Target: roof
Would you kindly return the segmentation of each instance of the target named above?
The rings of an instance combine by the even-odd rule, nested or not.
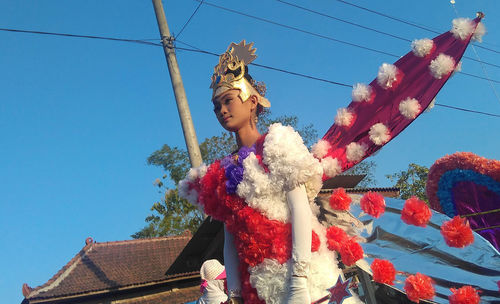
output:
[[[25,284],[23,290],[24,297],[29,300],[95,293],[121,289],[128,287],[138,287],[161,281],[167,281],[179,276],[179,274],[166,274],[167,270],[191,238],[191,234],[186,235],[99,243],[94,241],[90,238],[86,239],[86,244],[81,251],[46,283],[33,289]]]
[[[332,189],[340,187],[349,188],[353,188],[367,175],[365,174],[358,175],[354,174],[341,174],[334,177],[324,181],[323,184],[322,189]]]
[[[113,301],[112,304],[147,304],[170,303],[184,303],[197,300],[200,296],[200,289],[199,284],[195,286],[186,288],[169,290],[164,292],[127,299]]]

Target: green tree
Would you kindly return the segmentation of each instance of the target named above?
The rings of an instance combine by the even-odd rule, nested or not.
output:
[[[147,225],[142,229],[130,236],[134,238],[141,238],[180,234],[186,230],[195,232],[203,220],[203,213],[185,200],[180,198],[178,194],[177,185],[180,180],[184,178],[190,168],[190,164],[187,151],[176,147],[171,147],[165,143],[161,149],[153,152],[147,159],[148,164],[162,167],[166,173],[163,177],[163,181],[158,179],[155,184],[164,195],[161,201],[155,202],[151,208],[152,214],[145,218]],[[235,138],[232,133],[224,132],[220,135],[207,138],[200,145],[200,152],[205,163],[209,164],[216,160],[221,158],[237,149]],[[307,125],[303,127],[298,127],[298,118],[295,116],[282,116],[274,118],[269,111],[265,111],[259,118],[258,128],[263,134],[269,125],[276,122],[280,122],[285,125],[290,125],[300,133],[306,145],[310,147],[317,139],[318,135],[312,124]],[[176,187],[170,188],[164,184],[174,184]]]
[[[403,199],[407,199],[411,197],[411,196],[415,196],[422,200],[428,202],[425,189],[426,185],[429,168],[413,163],[409,163],[407,170],[392,174],[386,175],[386,176],[391,182],[395,182],[394,187],[400,188],[400,197]]]

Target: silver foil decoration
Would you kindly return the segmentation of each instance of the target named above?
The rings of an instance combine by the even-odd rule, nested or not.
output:
[[[370,272],[369,266],[375,258],[391,260],[397,270],[404,274],[397,274],[394,288],[404,292],[403,288],[405,279],[410,275],[419,272],[432,278],[435,282],[436,296],[431,300],[440,303],[448,303],[448,297],[451,293],[450,288],[459,288],[465,285],[470,285],[480,290],[481,303],[500,303],[499,287],[497,283],[500,279],[500,253],[486,240],[474,232],[474,243],[462,249],[454,248],[447,246],[440,232],[440,226],[444,222],[451,219],[445,215],[434,211],[432,217],[426,228],[405,224],[401,219],[401,212],[405,200],[386,198],[386,211],[380,218],[376,219],[362,212],[359,203],[359,197],[354,197],[350,212],[365,224],[360,235],[366,239],[366,243],[361,243],[366,256],[365,261],[369,264],[357,263],[364,269]]]

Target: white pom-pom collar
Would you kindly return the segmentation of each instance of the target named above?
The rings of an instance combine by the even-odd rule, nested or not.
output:
[[[348,161],[353,162],[358,162],[362,160],[366,153],[367,147],[365,144],[361,144],[354,142],[352,142],[346,146],[346,157]]]
[[[433,60],[432,60],[429,66],[430,71],[434,78],[439,79],[450,74],[455,68],[455,60],[450,56],[441,53]]]
[[[395,89],[400,82],[403,76],[402,72],[394,65],[386,63],[384,63],[380,66],[377,77],[377,82],[382,88],[387,89],[392,88],[390,89]]]
[[[342,108],[338,109],[337,114],[335,118],[335,124],[345,127],[351,127],[354,122],[355,118],[355,114],[350,110],[346,108]]]
[[[474,23],[471,19],[467,18],[457,18],[452,21],[452,27],[451,32],[456,39],[466,40],[464,39],[466,39],[473,33],[475,25]]]
[[[374,100],[375,95],[374,91],[371,86],[361,83],[357,83],[353,86],[352,95],[352,100],[355,102],[370,102]]]
[[[400,102],[399,106],[399,110],[400,112],[405,118],[409,119],[413,119],[419,114],[421,110],[421,106],[418,100],[414,98],[410,98],[408,97]]]
[[[313,154],[317,159],[321,159],[325,157],[328,154],[329,150],[331,147],[328,141],[326,141],[322,139],[321,138],[318,142],[311,147],[311,151]]]
[[[425,39],[415,40],[412,42],[411,46],[413,54],[419,57],[424,57],[430,54],[435,48],[433,40],[426,38]]]
[[[372,142],[377,145],[382,145],[386,143],[391,139],[391,135],[389,129],[382,123],[377,123],[370,128],[369,133],[369,137]]]

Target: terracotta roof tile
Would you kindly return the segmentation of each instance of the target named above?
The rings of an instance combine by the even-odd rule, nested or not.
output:
[[[115,289],[133,285],[140,285],[165,280],[176,275],[166,276],[167,270],[191,238],[190,234],[181,236],[164,237],[123,241],[98,243],[91,241],[67,264],[45,284],[33,289],[26,295],[26,299],[46,298],[78,294],[83,294],[96,291]]]
[[[196,286],[187,288],[179,289],[175,289],[168,291],[151,295],[122,300],[113,301],[113,304],[147,304],[170,303],[184,303],[193,301],[197,300],[200,296],[200,289],[198,285]]]

